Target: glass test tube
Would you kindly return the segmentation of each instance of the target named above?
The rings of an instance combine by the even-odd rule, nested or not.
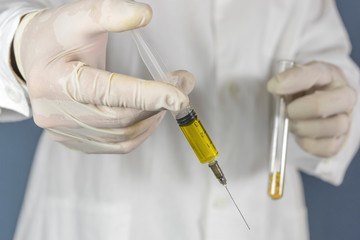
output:
[[[288,126],[288,119],[286,115],[286,105],[285,98],[281,96],[274,96],[274,106],[273,129],[271,142],[270,157],[270,169],[269,182],[268,195],[273,199],[279,199],[283,196],[285,175],[286,158],[287,150]],[[276,74],[280,73],[294,66],[294,62],[289,60],[281,60],[277,63],[276,70]]]

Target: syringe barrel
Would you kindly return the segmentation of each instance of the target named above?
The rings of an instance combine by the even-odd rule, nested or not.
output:
[[[284,96],[274,96],[274,106],[273,129],[271,142],[270,157],[270,168],[269,185],[268,194],[274,199],[278,199],[283,196],[285,175],[286,158],[287,150],[288,126],[289,122],[286,113],[286,104]],[[282,60],[278,62],[277,67],[276,74],[280,73],[294,66],[294,62],[289,60]]]
[[[189,105],[182,111],[175,115],[177,123],[178,123],[184,135],[201,163],[205,164],[214,161],[218,154],[217,150],[202,124],[198,118],[196,113],[193,108]]]

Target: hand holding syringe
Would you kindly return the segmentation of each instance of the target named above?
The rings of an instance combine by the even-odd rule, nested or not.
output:
[[[185,136],[198,158],[200,162],[204,164],[207,163],[220,183],[225,187],[235,205],[249,229],[250,228],[237,205],[234,200],[227,187],[227,181],[216,159],[218,152],[207,133],[205,129],[198,118],[196,113],[190,104],[182,110],[177,112],[172,112],[173,117],[175,118]],[[131,32],[141,57],[153,78],[153,79],[165,82],[176,86],[180,84],[167,76],[168,71],[167,71],[165,66],[156,52],[143,37],[140,29],[136,29]]]

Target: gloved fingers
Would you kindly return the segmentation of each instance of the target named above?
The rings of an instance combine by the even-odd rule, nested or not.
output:
[[[97,128],[124,128],[157,114],[159,111],[145,111],[129,108],[121,108],[111,107],[89,104],[85,104],[69,101],[54,101],[36,100],[36,99],[32,101],[33,103],[33,117],[36,124],[42,128],[54,128],[59,127],[76,128],[79,124],[79,122],[86,125]],[[61,108],[55,105],[61,105]]]
[[[350,117],[346,114],[339,114],[326,118],[322,118],[307,120],[298,120],[290,121],[289,128],[292,133],[300,137],[315,138],[324,138],[335,137],[347,134],[350,126]]]
[[[88,125],[91,127],[100,128],[124,128],[157,114],[159,111],[144,111],[131,108],[120,108],[89,104],[84,104],[69,100],[52,100],[39,98],[31,100],[33,111],[33,118],[36,125],[42,128],[55,128],[59,127],[76,128],[81,124]]]
[[[328,88],[335,88],[347,85],[346,79],[341,69],[334,65],[326,63],[320,62],[313,62],[303,65],[298,65],[283,72],[275,76],[269,80],[267,84],[267,88],[269,92],[275,95],[289,95],[302,92],[314,88],[321,88],[328,85]]]
[[[132,108],[149,111],[158,111],[163,109],[167,109],[173,111],[179,111],[189,104],[188,96],[179,89],[171,85],[162,82],[145,80],[125,75],[113,73],[87,66],[81,62],[74,68],[70,77],[66,78],[66,82],[63,84],[66,95],[72,99],[81,103],[89,104],[102,105],[110,107],[117,107]],[[182,77],[182,81],[188,81],[189,74],[178,75]],[[189,79],[189,82],[193,81],[193,79]]]
[[[163,111],[151,117],[124,128],[98,128],[87,125],[79,121],[77,127],[62,127],[48,128],[47,130],[52,133],[52,135],[63,136],[64,140],[69,139],[75,139],[82,142],[89,141],[108,143],[116,143],[124,141],[128,141],[137,137],[147,131],[154,126],[158,126],[164,116],[165,112]],[[60,141],[61,137],[56,141]]]
[[[161,119],[155,124],[153,124],[143,132],[135,137],[124,141],[116,142],[107,142],[91,141],[87,140],[80,142],[79,141],[62,143],[66,146],[73,149],[87,153],[96,153],[109,154],[111,153],[116,154],[121,153],[119,154],[124,154],[128,153],[132,151],[142,143],[156,130],[158,126],[161,121]]]
[[[290,119],[299,120],[304,119],[308,119],[321,117],[325,117],[340,113],[350,112],[355,105],[357,96],[354,90],[348,86],[344,86],[337,88],[324,90],[322,91],[316,91],[312,94],[306,95],[302,97],[296,99],[289,103],[287,107],[287,112]]]
[[[301,148],[307,152],[313,155],[320,157],[328,158],[333,156],[337,154],[339,152],[343,145],[346,138],[346,136],[342,135],[342,136],[330,138],[319,138],[321,139],[308,138],[296,137],[296,141]]]
[[[97,110],[94,115],[89,114],[88,116],[84,115],[82,116],[78,116],[76,119],[86,124],[96,128],[123,128],[128,127],[147,118],[149,118],[159,113],[159,111],[144,111],[131,108],[124,108],[110,107],[98,105],[92,105]],[[92,104],[87,104],[90,105]]]
[[[144,120],[147,127],[141,126],[142,130],[138,130],[139,126],[135,127],[135,125],[133,129],[127,129],[127,134],[121,136],[117,136],[116,134],[106,131],[105,135],[101,136],[101,132],[92,131],[88,131],[89,129],[85,130],[92,135],[83,135],[83,131],[79,129],[77,132],[61,129],[53,130],[55,129],[47,129],[50,136],[53,140],[58,142],[68,147],[68,148],[88,153],[129,153],[138,146],[150,136],[157,128],[163,117],[166,112],[161,112],[150,123],[149,119]],[[121,132],[118,128],[115,132]],[[82,133],[78,135],[77,133]],[[95,132],[95,135],[92,134]]]
[[[66,139],[66,141],[58,142],[70,149],[78,151],[85,153],[94,154],[125,154],[130,152],[138,146],[147,139],[147,137],[151,135],[151,131],[147,134],[143,133],[145,134],[140,135],[136,138],[131,140],[114,143],[99,142],[93,141],[88,140],[80,141],[76,139]]]

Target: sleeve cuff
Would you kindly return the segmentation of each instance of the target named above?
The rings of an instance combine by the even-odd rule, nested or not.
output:
[[[17,78],[13,71],[9,60],[10,56],[10,51],[13,39],[21,18],[25,14],[42,9],[42,6],[22,6],[24,7],[10,8],[0,14],[0,39],[2,43],[3,50],[0,53],[0,110],[1,108],[0,117],[0,121],[14,121],[31,117],[31,112],[30,103],[28,99],[27,89],[25,85],[20,84]]]

